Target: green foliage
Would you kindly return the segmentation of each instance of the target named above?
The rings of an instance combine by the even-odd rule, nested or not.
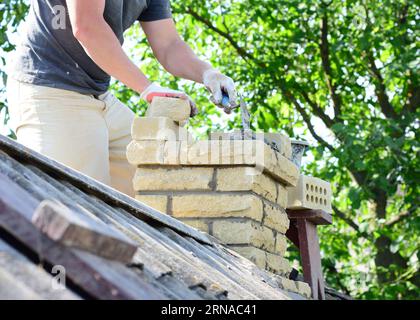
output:
[[[20,22],[23,20],[28,10],[27,1],[19,0],[3,0],[0,4],[0,97],[4,96],[4,84],[2,87],[1,83],[5,84],[7,80],[7,75],[4,68],[6,63],[5,54],[12,51],[15,47],[9,40],[7,33],[15,31]],[[6,125],[9,118],[5,101],[5,99],[0,99],[0,114],[4,111],[4,125]],[[10,132],[10,137],[15,137],[14,133]]]
[[[172,0],[172,7],[179,32],[197,53],[236,81],[253,114],[252,125],[255,129],[266,131],[282,131],[294,137],[311,140],[312,146],[303,172],[331,181],[334,193],[334,222],[332,226],[319,228],[324,271],[329,285],[359,298],[415,299],[419,297],[418,257],[420,220],[418,206],[419,200],[419,112],[420,96],[418,48],[419,6],[417,1],[387,0],[350,0],[325,2],[317,0],[222,0],[218,1]],[[198,135],[205,135],[209,130],[228,129],[240,126],[239,114],[225,116],[208,101],[209,94],[202,86],[175,78],[164,71],[155,60],[140,27],[130,28],[126,35],[130,54],[152,80],[173,88],[181,87],[196,100],[201,112],[189,125]],[[142,114],[146,106],[138,102],[140,97],[115,81],[111,88],[118,97],[137,113]],[[19,20],[10,16],[14,5],[23,1],[6,1],[7,21]],[[296,252],[291,249],[290,256],[297,257]],[[4,39],[4,28],[0,39]]]

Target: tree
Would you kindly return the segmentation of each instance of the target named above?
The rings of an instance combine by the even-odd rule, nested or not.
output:
[[[9,30],[16,31],[16,28],[26,15],[28,10],[28,6],[25,1],[19,0],[4,0],[0,5],[0,75],[2,83],[5,84],[7,79],[7,75],[5,71],[4,67],[6,63],[5,58],[5,53],[10,52],[16,47],[9,41],[7,33]],[[4,110],[4,124],[6,125],[8,118],[7,106],[4,100],[0,98],[0,115]],[[0,97],[4,96],[4,86],[0,86]],[[14,136],[13,132],[10,132],[11,137],[15,137]]]
[[[324,273],[330,285],[360,298],[419,298],[418,258],[419,240],[419,139],[418,135],[420,95],[418,61],[418,18],[419,6],[415,1],[389,0],[332,1],[306,0],[248,0],[216,1],[174,0],[172,6],[179,31],[195,50],[237,81],[254,117],[252,128],[267,131],[285,131],[291,136],[310,139],[313,146],[310,153],[313,159],[304,167],[305,172],[332,181],[334,194],[334,226],[322,229],[321,240]],[[194,84],[182,83],[198,102],[202,111],[190,124],[201,133],[205,130],[236,127],[240,125],[238,114],[230,118],[226,124],[216,120],[219,113],[207,100],[208,92]],[[134,44],[132,54],[142,65],[145,72],[165,85],[176,87],[179,81],[162,70],[153,58],[139,27],[130,30],[127,35],[128,43]],[[112,88],[118,97],[136,111],[143,112],[145,106],[138,103],[138,97],[115,81]]]

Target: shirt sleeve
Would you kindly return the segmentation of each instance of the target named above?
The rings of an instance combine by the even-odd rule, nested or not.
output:
[[[150,0],[147,9],[143,11],[140,15],[138,19],[140,21],[153,21],[170,18],[172,17],[171,8],[169,0]]]

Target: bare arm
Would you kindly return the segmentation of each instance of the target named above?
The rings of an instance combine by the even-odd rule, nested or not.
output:
[[[213,69],[210,64],[199,59],[189,46],[180,37],[172,19],[163,19],[161,20],[141,23],[143,29],[155,55],[158,60],[167,71],[176,76],[204,84],[212,93],[212,101],[217,105],[222,107],[222,93],[227,92],[229,97],[229,102],[231,106],[237,106],[235,86],[232,79],[222,74],[217,70]]]
[[[146,22],[141,22],[141,25],[146,35],[154,54],[158,60],[167,71],[176,76],[202,83],[204,70],[205,71],[212,68],[210,64],[199,59],[189,46],[181,39],[175,27],[175,25],[172,19],[163,19],[158,21]]]
[[[103,17],[105,5],[105,0],[67,0],[70,20],[74,35],[86,52],[96,64],[108,74],[119,80],[132,89],[140,93],[151,84],[147,78],[133,62],[128,57],[123,50],[118,39],[108,24]]]

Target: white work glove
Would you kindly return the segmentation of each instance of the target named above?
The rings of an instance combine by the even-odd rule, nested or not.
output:
[[[224,108],[226,113],[230,113],[229,109],[226,109],[222,104],[222,89],[229,97],[230,110],[238,106],[237,99],[237,95],[234,82],[231,78],[223,74],[219,71],[215,69],[207,69],[203,74],[203,83],[212,94],[211,101],[220,108]]]
[[[195,116],[198,112],[195,104],[193,100],[186,94],[180,91],[174,90],[169,88],[165,88],[158,85],[154,83],[152,83],[141,93],[140,98],[151,104],[152,99],[157,96],[162,97],[166,97],[177,98],[190,101],[189,102],[191,107],[191,117]]]

